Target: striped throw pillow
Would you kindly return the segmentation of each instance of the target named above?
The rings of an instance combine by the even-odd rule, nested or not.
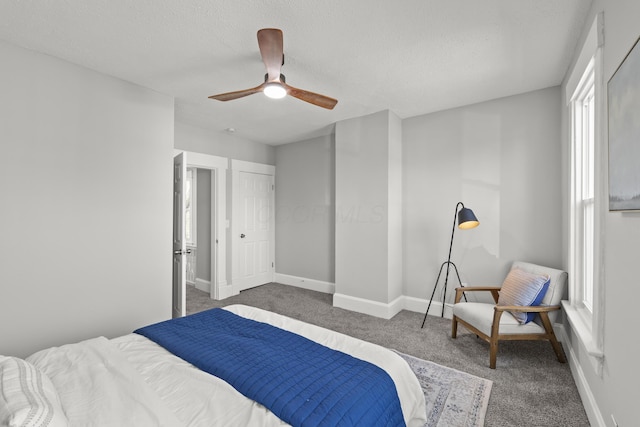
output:
[[[546,293],[550,283],[550,277],[546,275],[538,275],[527,272],[516,267],[511,270],[507,276],[501,288],[497,305],[502,306],[539,306]],[[510,312],[521,324],[525,324],[531,321],[535,318],[536,313]]]
[[[62,409],[59,397],[55,388],[50,379],[34,365],[20,358],[7,356],[0,356],[0,425],[12,427],[16,426],[27,427],[68,427],[68,421]]]

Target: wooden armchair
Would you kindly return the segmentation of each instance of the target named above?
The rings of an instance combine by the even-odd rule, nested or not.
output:
[[[452,338],[456,338],[458,322],[462,325],[490,344],[490,368],[495,370],[498,346],[499,340],[549,340],[560,363],[565,363],[566,359],[561,346],[557,340],[552,326],[560,310],[560,302],[567,284],[567,273],[563,271],[549,268],[533,264],[515,261],[512,266],[512,270],[516,268],[532,274],[549,276],[549,286],[540,306],[498,305],[501,287],[486,286],[480,287],[457,287],[452,320]],[[491,292],[495,303],[461,302],[462,294],[477,291]],[[524,324],[519,322],[512,313],[536,313],[534,320]]]

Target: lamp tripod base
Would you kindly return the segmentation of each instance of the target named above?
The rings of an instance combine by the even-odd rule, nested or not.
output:
[[[441,317],[443,317],[444,313],[444,309],[446,297],[447,284],[448,280],[449,270],[450,266],[453,266],[460,287],[464,287],[462,284],[460,276],[456,265],[451,261],[444,261],[441,265],[438,275],[435,282],[433,290],[422,324],[421,329],[423,328],[427,318],[435,293],[437,289],[439,280],[443,270],[446,265],[447,267],[447,273],[445,278],[444,287]],[[466,302],[467,300],[466,296],[463,292],[463,296]]]

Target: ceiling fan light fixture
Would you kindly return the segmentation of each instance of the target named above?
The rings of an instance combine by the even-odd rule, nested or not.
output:
[[[257,35],[260,52],[263,61],[267,72],[264,79],[264,83],[252,88],[210,96],[209,98],[221,101],[227,101],[242,98],[256,93],[263,92],[267,97],[276,99],[284,97],[288,95],[308,103],[319,106],[326,109],[333,109],[338,101],[332,98],[323,95],[300,89],[287,85],[285,77],[281,72],[281,68],[284,64],[283,41],[282,30],[273,28],[265,28],[258,31]]]
[[[265,85],[263,91],[266,96],[273,99],[279,99],[283,98],[287,95],[287,91],[281,83],[277,82],[270,82]]]

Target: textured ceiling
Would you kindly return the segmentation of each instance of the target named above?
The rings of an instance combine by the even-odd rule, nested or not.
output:
[[[276,145],[329,133],[334,122],[387,109],[404,118],[561,84],[592,0],[405,0],[389,1],[367,0],[67,0],[1,0],[0,5],[0,39],[124,79],[175,97],[176,121],[220,132],[233,127],[240,138]],[[267,27],[283,29],[285,61],[282,71],[291,85],[339,99],[338,105],[331,112],[290,97],[275,101],[258,94],[225,103],[208,99],[210,95],[254,87],[262,82],[265,71],[257,45],[256,30]]]

